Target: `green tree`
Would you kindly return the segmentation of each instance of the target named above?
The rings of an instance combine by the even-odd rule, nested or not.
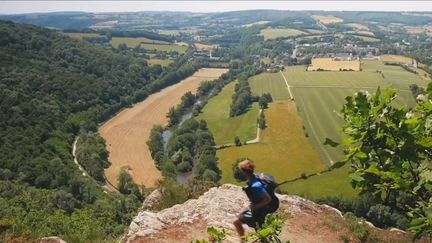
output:
[[[138,185],[135,184],[132,178],[129,173],[125,170],[121,170],[118,176],[118,180],[117,178],[118,184],[118,190],[123,194],[130,194],[135,195],[138,199],[142,201],[143,200],[143,196],[139,189]]]
[[[168,112],[167,115],[168,121],[168,125],[171,126],[177,125],[180,121],[181,117],[181,113],[180,110],[175,108],[176,107],[171,107]]]
[[[404,212],[413,218],[411,230],[415,232],[416,236],[432,234],[432,203],[431,199],[432,189],[432,114],[431,91],[411,109],[404,107],[395,107],[390,103],[397,97],[396,90],[389,89],[383,92],[379,88],[374,95],[360,92],[353,97],[346,97],[346,103],[343,107],[342,114],[345,121],[343,132],[348,136],[341,143],[344,148],[345,160],[337,163],[333,167],[338,167],[350,162],[352,169],[350,176],[352,185],[363,193],[371,193],[374,197],[375,202],[388,206],[394,211]]]
[[[262,94],[259,98],[258,102],[261,109],[266,109],[268,108],[268,104],[272,102],[273,100],[273,99],[270,93],[266,93]]]
[[[181,98],[181,102],[180,107],[181,105],[182,110],[189,108],[193,106],[196,100],[196,96],[192,94],[192,92],[188,91],[190,92],[186,92]]]
[[[267,97],[261,96],[260,97],[258,101],[259,105],[259,106],[261,109],[265,109],[268,108],[268,102],[266,98]]]
[[[159,125],[160,126],[154,126],[151,131],[149,139],[147,142],[152,158],[155,160],[156,166],[158,168],[159,168],[163,159],[163,156],[159,156],[161,152],[163,155],[164,148],[164,144],[162,135],[163,131],[163,127]]]

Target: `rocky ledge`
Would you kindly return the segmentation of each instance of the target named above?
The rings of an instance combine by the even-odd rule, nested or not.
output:
[[[158,190],[148,197],[140,211],[131,224],[127,235],[123,241],[128,242],[190,242],[196,239],[207,239],[206,228],[210,226],[228,230],[230,234],[226,242],[240,242],[231,223],[236,219],[236,215],[248,206],[248,201],[240,186],[226,184],[216,188],[212,188],[197,199],[193,199],[158,212],[150,211],[148,205],[157,201]],[[337,209],[325,205],[321,205],[297,196],[277,194],[280,201],[280,208],[278,212],[288,215],[282,231],[281,238],[293,242],[361,242],[361,236],[355,231],[356,225],[345,220]],[[409,242],[412,236],[402,231],[382,230],[368,224],[369,240],[384,242]],[[253,231],[249,227],[248,231]]]

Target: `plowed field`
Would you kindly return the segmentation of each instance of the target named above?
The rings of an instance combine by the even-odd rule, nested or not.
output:
[[[189,91],[195,92],[201,82],[205,80],[212,80],[218,78],[221,74],[225,73],[228,69],[208,69],[204,68],[199,70],[189,77],[176,84],[166,88],[159,92],[151,95],[146,99],[130,108],[125,109],[109,120],[99,128],[99,132],[106,141],[107,148],[111,165],[105,172],[108,181],[117,186],[117,176],[121,169],[127,170],[137,184],[152,188],[161,176],[160,171],[155,167],[154,162],[150,155],[146,142],[149,137],[151,128],[155,125],[165,125],[167,122],[166,114],[170,107],[177,105],[180,101],[182,95]]]

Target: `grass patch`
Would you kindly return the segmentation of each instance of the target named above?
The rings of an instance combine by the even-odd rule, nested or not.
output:
[[[251,27],[257,25],[262,25],[267,24],[272,22],[270,21],[258,21],[256,22],[255,22],[247,24],[242,25],[241,27]]]
[[[377,61],[364,61],[362,67],[365,72],[374,72],[377,70],[381,70],[384,76],[384,80],[392,85],[392,87],[399,89],[402,92],[409,92],[409,84],[416,84],[423,87],[426,87],[428,83],[428,80],[424,80],[418,75],[407,71],[401,67],[397,66],[388,65],[384,65],[383,62]],[[401,56],[393,56],[389,57],[384,57],[384,60],[396,60],[394,62],[400,62],[404,61],[409,62],[409,58]],[[411,99],[406,101],[408,101],[411,106],[415,100]]]
[[[318,155],[304,135],[302,128],[302,121],[300,117],[297,113],[295,103],[287,101],[272,102],[265,112],[268,127],[261,132],[261,142],[239,147],[233,147],[222,149],[217,151],[217,155],[219,159],[219,166],[222,171],[221,183],[234,183],[238,184],[233,177],[232,172],[232,165],[238,158],[247,157],[255,161],[257,167],[257,171],[262,171],[274,175],[276,180],[280,182],[288,179],[292,179],[298,177],[303,173],[308,174],[321,171],[326,167],[320,160]]]
[[[344,70],[355,71],[360,71],[360,66],[361,68],[360,61],[358,60],[341,60],[337,61],[332,58],[313,58],[307,70],[310,71],[317,71],[321,70],[332,71],[340,71]]]
[[[290,37],[302,35],[306,34],[308,33],[295,29],[288,28],[284,28],[282,29],[265,29],[261,30],[260,34],[263,36],[264,36],[264,40],[273,39],[281,37]]]
[[[349,24],[344,24],[351,27],[356,30],[361,31],[369,31],[369,30],[368,26],[364,25],[365,24],[355,23],[347,23]]]
[[[317,29],[307,29],[305,30],[311,34],[324,34],[325,32],[325,31]]]
[[[353,35],[353,36],[362,40],[362,41],[369,42],[380,42],[381,40],[377,38],[373,37],[366,36],[360,35]]]
[[[344,20],[331,15],[313,15],[312,17],[316,20],[320,22],[320,23],[325,25],[327,24],[331,24],[342,23]]]
[[[333,170],[330,172],[310,177],[311,178],[298,180],[294,182],[285,184],[281,186],[281,190],[289,194],[293,194],[300,195],[306,198],[315,199],[325,197],[335,197],[339,196],[345,198],[354,198],[358,196],[358,191],[353,189],[350,183],[350,179],[348,175],[350,169],[347,167],[343,167],[338,169]]]
[[[285,82],[282,77],[283,76],[279,73],[262,73],[258,75],[254,76],[249,79],[250,86],[254,95],[261,95],[264,93],[271,93],[274,100],[289,100],[290,96]]]
[[[161,44],[165,44],[169,42],[154,40],[142,37],[137,38],[129,37],[112,37],[111,41],[111,45],[115,47],[117,47],[121,44],[125,44],[130,48],[134,48],[138,46],[143,43]]]
[[[210,130],[214,136],[216,144],[220,145],[221,144],[234,143],[235,136],[238,136],[242,142],[254,139],[256,136],[256,127],[257,129],[256,121],[258,114],[258,104],[254,103],[246,113],[236,117],[229,117],[230,107],[234,91],[234,87],[236,82],[232,82],[224,87],[218,95],[209,100],[209,101],[204,108],[202,113],[196,119],[205,119]]]
[[[409,57],[398,55],[380,55],[381,61],[385,62],[398,63],[411,64],[413,63],[413,59]]]
[[[171,35],[176,36],[182,34],[180,33],[190,34],[194,34],[199,30],[197,29],[176,29],[172,30],[158,30],[158,33],[164,35]]]
[[[167,59],[149,59],[148,62],[151,66],[152,65],[158,64],[164,67],[168,66],[174,61]]]
[[[148,50],[152,50],[163,51],[167,52],[174,51],[180,53],[185,53],[187,49],[187,47],[173,44],[174,45],[168,44],[141,44],[140,47]]]
[[[101,36],[99,33],[63,33],[73,39],[80,40],[82,40],[86,38],[93,38]]]

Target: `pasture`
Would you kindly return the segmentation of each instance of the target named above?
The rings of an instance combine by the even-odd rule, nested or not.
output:
[[[395,102],[396,105],[413,105],[414,101],[408,87],[412,82],[424,87],[427,82],[419,78],[419,76],[406,71],[400,67],[396,66],[388,66],[379,61],[368,61],[362,63],[363,71],[359,72],[307,72],[304,67],[289,67],[283,72],[292,88],[293,94],[299,108],[300,114],[305,122],[304,125],[314,147],[318,150],[323,161],[331,163],[343,157],[340,148],[334,148],[324,144],[326,137],[338,141],[342,139],[341,128],[343,121],[337,115],[345,101],[345,97],[349,95],[351,96],[356,92],[363,90],[370,92],[374,92],[379,85],[382,88],[391,87],[399,89],[399,95]],[[382,72],[382,76],[378,71]]]
[[[218,48],[218,45],[212,45],[200,43],[195,43],[194,46],[195,44],[196,49],[201,50],[208,50],[210,51],[214,49]]]
[[[287,194],[292,194],[299,195],[305,198],[312,199],[316,199],[326,197],[333,197],[354,198],[358,196],[358,191],[353,189],[350,183],[349,172],[350,170],[348,166],[333,170],[327,173],[320,174],[306,179],[302,179],[282,185],[280,189]]]
[[[202,81],[215,79],[227,71],[227,69],[211,69],[203,68],[194,73],[193,75],[148,97],[143,101],[123,110],[102,125],[98,130],[100,135],[105,139],[111,165],[105,171],[106,179],[112,184],[117,185],[117,176],[122,169],[127,170],[132,177],[135,183],[146,186],[147,188],[155,186],[156,181],[161,178],[161,172],[156,168],[146,143],[153,125],[167,125],[167,120],[166,115],[169,109],[179,103],[183,94],[189,91],[195,92],[199,85]]]
[[[329,71],[360,71],[361,67],[360,62],[359,60],[336,60],[332,58],[315,58],[311,60],[311,65],[308,66],[307,70],[310,71],[318,71],[322,70]]]
[[[161,65],[163,67],[169,66],[173,61],[168,59],[158,59],[152,58],[154,59],[149,59],[148,62],[151,66],[152,65],[158,64]]]
[[[202,119],[206,121],[210,130],[213,134],[217,145],[234,143],[235,136],[238,136],[242,142],[254,139],[256,136],[256,129],[257,125],[256,121],[258,116],[258,104],[254,103],[246,113],[236,117],[229,117],[230,106],[232,101],[232,96],[234,92],[234,87],[236,82],[231,82],[223,88],[219,94],[211,99],[208,102],[197,119]]]
[[[428,25],[424,26],[405,26],[405,30],[410,34],[420,34],[425,33],[430,36],[432,35],[432,27],[431,25]]]
[[[355,32],[359,35],[374,36],[374,33],[370,31],[363,30]],[[372,41],[367,41],[370,42],[376,41],[377,40],[373,40],[374,39],[380,40],[376,38],[373,38],[372,37]]]
[[[363,24],[357,23],[347,23],[349,24],[344,24],[348,26],[349,26],[358,31],[369,31],[369,30],[368,26],[367,26]]]
[[[151,44],[143,43],[139,46],[147,50],[152,50],[168,52],[174,51],[175,52],[181,53],[185,53],[188,47],[174,44]]]
[[[377,70],[381,70],[384,76],[384,78],[387,82],[391,83],[392,87],[408,92],[410,84],[416,84],[425,88],[430,80],[426,79],[422,76],[417,74],[411,73],[398,66],[386,65],[379,61],[368,61],[363,63],[363,70],[367,72],[372,72]],[[406,61],[404,62],[409,62],[410,58],[405,57],[401,56],[391,56],[392,59],[383,59],[386,60],[395,60],[391,62],[397,62],[397,61],[401,62]]]
[[[111,45],[115,47],[117,47],[121,44],[125,44],[130,48],[134,48],[142,44],[143,43],[161,44],[165,44],[169,43],[164,41],[152,40],[147,38],[141,37],[136,38],[130,37],[112,37],[111,41]]]
[[[307,33],[296,29],[286,28],[276,29],[272,29],[268,28],[270,29],[262,29],[260,33],[264,38],[264,40],[273,39],[275,39],[281,37],[291,37],[303,35],[306,35]]]
[[[283,76],[279,73],[262,73],[258,75],[254,76],[249,79],[249,83],[251,87],[252,91],[254,95],[261,95],[264,93],[270,93],[275,101],[281,100],[289,100],[290,96],[285,82],[282,77]]]
[[[183,33],[186,34],[194,34],[199,30],[197,29],[191,28],[193,29],[182,29],[164,30],[160,30],[156,31],[160,34],[167,35],[177,36]]]
[[[98,37],[102,36],[98,33],[81,33],[75,32],[77,33],[63,33],[73,39],[80,40],[84,40],[86,38],[91,38]]]
[[[314,29],[306,29],[307,32],[311,34],[324,34],[325,32],[326,31]]]
[[[281,181],[298,177],[303,173],[309,174],[321,171],[325,168],[325,164],[321,162],[318,155],[305,136],[302,127],[302,120],[296,110],[295,103],[290,101],[277,101],[270,104],[265,113],[267,124],[267,128],[261,131],[261,139],[259,143],[238,147],[233,147],[217,150],[217,155],[219,159],[219,167],[222,171],[221,183],[237,183],[233,177],[232,172],[232,164],[239,158],[249,158],[256,162],[257,170],[268,173],[274,176],[277,181]]]
[[[320,23],[325,25],[330,24],[335,24],[344,22],[344,20],[331,15],[313,15],[312,17],[316,20],[320,22]]]
[[[380,42],[381,40],[377,38],[369,36],[359,35],[351,35],[354,36],[356,38],[357,38],[365,42]],[[365,34],[370,35],[370,33],[374,34],[372,32],[368,32]],[[361,34],[361,33],[362,32],[358,33]]]
[[[385,62],[396,63],[412,64],[413,63],[413,59],[409,57],[398,55],[381,55],[380,57],[381,61]]]
[[[294,94],[295,102],[288,101],[289,97],[285,83],[280,73],[263,73],[250,78],[249,82],[254,95],[270,92],[275,100],[265,112],[267,124],[267,128],[261,131],[261,142],[237,147],[231,147],[217,150],[217,155],[219,159],[219,167],[222,171],[222,183],[237,183],[232,175],[232,165],[238,158],[247,157],[257,162],[257,170],[272,174],[278,182],[299,177],[302,173],[310,174],[322,171],[330,165],[344,156],[341,148],[334,148],[325,144],[326,138],[339,142],[343,137],[341,130],[343,121],[338,115],[345,101],[345,96],[350,96],[359,91],[375,92],[378,86],[383,88],[392,87],[400,90],[394,105],[413,105],[414,101],[408,87],[412,82],[423,86],[427,83],[416,75],[407,71],[400,67],[385,65],[380,61],[364,61],[362,65],[363,72],[308,72],[305,66],[290,66],[283,72]],[[358,193],[350,187],[347,166],[333,171],[283,185],[281,189],[289,193],[299,194],[311,198],[340,195],[347,198],[355,197]],[[216,139],[221,141],[225,138],[227,142],[232,143],[234,135],[229,136],[220,128],[215,128],[215,124],[220,127],[227,126],[221,124],[230,123],[227,119],[233,86],[231,83],[217,96],[212,98],[206,106],[204,113],[199,116],[207,121]],[[251,124],[255,122],[254,118],[250,118]],[[252,137],[253,126],[249,128]],[[225,112],[225,117],[218,112]]]
[[[241,27],[250,27],[258,25],[262,25],[267,24],[272,22],[270,21],[258,21],[256,22],[255,22],[247,24],[242,25]]]

